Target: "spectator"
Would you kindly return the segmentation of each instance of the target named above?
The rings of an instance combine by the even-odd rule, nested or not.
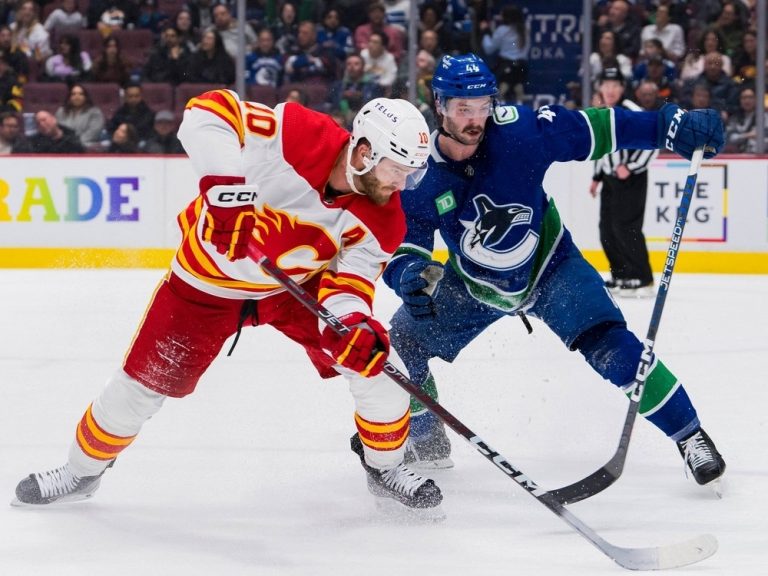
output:
[[[225,48],[228,54],[234,59],[238,57],[238,25],[237,20],[232,17],[229,7],[224,4],[216,4],[212,9],[213,26],[208,29],[214,29],[221,37]],[[245,42],[247,46],[256,42],[257,37],[252,27],[248,23],[244,23]]]
[[[44,27],[52,39],[57,39],[66,34],[72,34],[86,27],[87,21],[85,17],[79,10],[77,0],[62,0],[60,5],[51,12],[45,21]]]
[[[453,50],[452,36],[452,32],[443,17],[443,13],[435,2],[429,0],[421,5],[419,9],[419,16],[418,33],[420,35],[427,31],[434,32],[437,36],[438,45],[442,53],[449,53]]]
[[[722,8],[717,20],[713,23],[712,28],[719,33],[723,41],[722,52],[730,57],[734,55],[741,45],[742,37],[747,25],[747,19],[742,17],[741,10],[734,1],[727,1],[722,4]]]
[[[49,34],[38,19],[39,7],[37,3],[32,0],[23,0],[18,6],[15,15],[15,21],[10,26],[13,44],[19,48],[27,57],[41,64],[51,54]]]
[[[226,86],[235,83],[235,62],[227,53],[220,35],[216,31],[208,30],[202,36],[198,51],[191,55],[188,82],[217,84]]]
[[[307,92],[300,88],[296,87],[288,91],[285,97],[284,102],[291,102],[300,104],[306,108],[309,104],[309,98]]]
[[[703,73],[707,54],[720,54],[723,71],[729,76],[732,76],[732,64],[730,58],[724,54],[724,42],[720,33],[713,29],[709,29],[703,34],[700,40],[698,50],[689,52],[684,59],[680,71],[680,80],[683,81],[694,79],[698,77]]]
[[[175,15],[175,27],[179,36],[180,45],[184,46],[190,54],[196,52],[200,39],[200,34],[193,24],[193,19],[189,8],[183,8]]]
[[[81,144],[86,148],[98,148],[101,138],[101,134],[104,129],[105,123],[102,111],[94,105],[89,93],[82,84],[75,83],[71,85],[64,103],[55,113],[55,117],[59,126],[71,129],[79,139]]]
[[[172,111],[166,110],[161,110],[155,115],[153,131],[145,143],[144,151],[148,153],[157,154],[184,154],[185,152],[181,143],[177,136],[176,119]]]
[[[21,121],[17,113],[8,111],[0,113],[0,155],[7,155],[11,154],[13,148],[18,145],[21,146],[24,139],[23,131],[21,129]]]
[[[435,58],[436,62],[442,58],[443,53],[439,45],[439,38],[437,34],[434,30],[424,30],[419,36],[418,46],[420,50],[424,50],[426,51]]]
[[[106,151],[107,153],[124,154],[131,154],[139,152],[139,141],[137,132],[134,126],[128,123],[120,123],[112,134],[109,145]]]
[[[595,86],[604,68],[608,67],[617,66],[621,73],[623,78],[628,78],[632,76],[632,61],[625,55],[619,52],[617,44],[617,35],[611,30],[605,30],[600,34],[596,51],[590,54],[589,60],[590,72],[590,78]]]
[[[397,65],[394,55],[386,50],[387,36],[377,32],[373,32],[369,37],[368,44],[366,48],[362,50],[361,55],[365,63],[365,72],[370,75],[372,80],[381,88],[385,96],[389,94],[392,86],[397,76]]]
[[[657,110],[665,103],[664,99],[660,98],[658,86],[654,82],[647,80],[642,80],[635,90],[635,101],[643,110]]]
[[[757,73],[757,36],[756,32],[750,30],[745,32],[742,38],[742,43],[733,60],[733,76],[736,81],[741,83],[748,82],[754,83]],[[768,63],[765,70],[768,71]]]
[[[338,62],[344,62],[346,57],[354,51],[351,31],[347,28],[341,25],[338,9],[330,8],[325,13],[323,17],[322,26],[318,28],[317,36],[317,40],[322,49],[330,51],[333,53]]]
[[[400,27],[404,30],[408,30],[408,22],[411,0],[382,0],[386,13],[386,20],[388,24]]]
[[[60,125],[54,115],[42,109],[35,114],[35,121],[38,132],[25,141],[17,144],[11,152],[15,153],[65,154],[83,153],[85,149],[74,131],[67,127]]]
[[[18,77],[19,82],[24,83],[28,80],[30,71],[29,60],[25,53],[13,44],[12,32],[8,26],[4,24],[0,26],[0,51],[6,55],[7,61]]]
[[[596,33],[593,34],[593,38],[599,38],[604,31],[614,31],[616,38],[616,52],[627,56],[632,61],[639,55],[641,36],[641,30],[639,26],[630,19],[630,4],[624,0],[613,0],[610,4],[607,14],[599,16],[595,28]]]
[[[639,80],[642,82],[651,82],[656,85],[659,97],[664,101],[675,102],[678,100],[678,91],[675,83],[670,80],[667,71],[665,61],[657,55],[650,58],[646,64],[645,69],[645,75]]]
[[[213,25],[213,21],[211,12],[214,2],[213,0],[187,0],[184,6],[190,13],[192,17],[192,26],[194,30],[201,31],[206,30]]]
[[[744,86],[739,93],[739,107],[728,120],[726,127],[726,151],[738,153],[753,153],[757,152],[756,113],[756,97],[754,89],[750,86]],[[764,123],[768,127],[768,115],[766,113]],[[768,150],[768,137],[765,141]]]
[[[259,32],[257,43],[252,52],[246,56],[245,67],[245,84],[276,87],[282,84],[282,80],[284,61],[283,57],[275,45],[274,36],[271,29],[265,27]]]
[[[704,70],[698,78],[689,80],[684,83],[681,92],[681,106],[690,108],[693,88],[696,84],[703,84],[708,87],[711,97],[711,106],[725,114],[722,118],[727,119],[727,114],[735,111],[738,106],[736,90],[736,84],[722,69],[722,55],[716,52],[707,54],[704,58]]]
[[[140,6],[135,27],[138,29],[143,29],[148,30],[152,33],[154,37],[158,37],[164,26],[168,24],[169,15],[161,11],[158,6],[157,0],[137,0]]]
[[[296,45],[298,32],[298,25],[296,8],[291,1],[283,0],[279,5],[278,19],[271,28],[274,36],[276,45],[281,54],[286,55],[293,53],[296,49]]]
[[[21,112],[23,105],[23,87],[11,65],[8,54],[0,51],[0,112]]]
[[[674,62],[666,58],[666,55],[662,44],[660,40],[656,38],[651,38],[644,41],[640,57],[633,69],[633,77],[636,83],[647,76],[647,68],[649,60],[659,60],[663,63],[664,74],[670,83],[676,81],[677,70]]]
[[[405,34],[403,30],[396,26],[386,24],[385,16],[386,14],[384,5],[379,2],[373,2],[369,5],[368,12],[368,23],[358,26],[354,32],[354,41],[356,49],[362,53],[363,50],[367,49],[369,40],[372,34],[376,33],[387,37],[386,45],[387,49],[394,57],[396,62],[399,62],[403,55],[405,47]]]
[[[80,44],[80,40],[76,35],[70,34],[66,34],[61,36],[58,42],[58,52],[49,57],[45,63],[45,79],[55,81],[82,81],[87,78],[92,67],[92,62],[89,54],[85,51],[81,50]]]
[[[332,51],[323,51],[317,42],[317,35],[315,23],[308,21],[304,21],[299,24],[297,40],[297,47],[295,53],[287,57],[284,68],[286,79],[291,82],[302,82],[316,80],[332,81],[336,79],[337,62]]]
[[[185,44],[181,43],[179,32],[174,26],[168,26],[163,30],[160,42],[152,51],[143,68],[143,76],[145,80],[152,82],[165,82],[176,85],[186,80],[191,55]]]
[[[112,83],[116,83],[123,86],[130,80],[132,67],[131,63],[123,56],[119,40],[114,36],[109,36],[104,39],[101,53],[97,56],[92,67],[91,76],[91,80],[95,82]]]
[[[342,79],[331,85],[330,98],[332,110],[338,111],[344,119],[344,126],[349,126],[355,116],[366,102],[383,95],[383,89],[365,73],[365,64],[363,58],[358,54],[350,54],[345,60],[345,70]]]
[[[679,61],[685,54],[686,49],[684,32],[681,26],[670,22],[670,11],[669,6],[662,4],[657,7],[655,14],[655,23],[643,27],[640,40],[644,42],[651,39],[656,39],[660,41],[667,56],[675,62]]]
[[[434,101],[432,88],[431,84],[436,66],[436,62],[430,53],[424,50],[420,50],[417,54],[416,59],[416,99],[414,103],[424,117],[431,133],[438,126],[434,112]],[[392,90],[392,98],[408,99],[408,81],[404,78],[400,78],[394,82]]]
[[[111,134],[122,124],[126,123],[131,125],[135,130],[139,140],[145,140],[151,135],[154,122],[155,114],[147,104],[143,98],[143,93],[141,85],[137,83],[130,83],[124,88],[123,103],[117,110],[106,126],[107,131]]]
[[[709,108],[711,103],[711,93],[707,84],[702,82],[694,84],[691,97],[690,98],[690,104],[693,109]]]
[[[97,28],[105,37],[110,35],[113,31],[127,29],[135,28],[138,22],[140,7],[138,2],[133,0],[90,0],[88,11],[89,26]]]
[[[521,9],[514,5],[506,5],[502,10],[502,18],[501,25],[491,32],[490,28],[485,28],[482,43],[485,53],[496,58],[495,74],[498,83],[500,101],[521,103],[524,95],[524,86],[527,81],[528,71],[529,35],[525,25],[525,18]]]

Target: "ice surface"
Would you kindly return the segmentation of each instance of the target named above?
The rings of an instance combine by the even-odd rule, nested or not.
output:
[[[417,524],[380,516],[367,492],[362,469],[347,445],[353,428],[351,399],[343,378],[321,381],[299,348],[270,328],[246,329],[232,357],[220,356],[190,398],[169,401],[105,477],[92,501],[39,509],[8,507],[15,485],[25,474],[62,465],[78,419],[121,359],[162,271],[0,271],[0,280],[0,574],[10,576],[108,574],[112,576],[304,575],[583,576],[624,573],[453,433],[455,469],[434,475],[445,495],[446,520],[439,524]],[[638,421],[623,477],[605,492],[570,509],[608,541],[621,546],[651,546],[710,532],[720,540],[719,553],[699,565],[674,571],[688,575],[762,576],[768,572],[768,451],[766,447],[768,375],[768,276],[675,275],[655,349],[686,385],[703,422],[728,462],[723,500],[686,478],[676,447],[645,421]],[[537,321],[529,337],[519,319],[502,319],[462,353],[454,365],[434,363],[443,404],[513,464],[543,486],[554,488],[577,479],[601,465],[615,449],[628,401],[593,374],[578,355],[569,352]],[[644,337],[653,304],[651,300],[621,301],[632,329]],[[376,301],[377,315],[387,319],[396,305],[396,297],[382,287]]]

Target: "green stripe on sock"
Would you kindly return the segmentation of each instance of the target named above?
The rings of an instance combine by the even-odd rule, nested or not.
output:
[[[645,389],[644,389],[639,408],[639,414],[644,415],[656,411],[663,403],[677,383],[677,379],[666,367],[661,361],[657,360],[654,366],[649,373],[646,379]]]
[[[424,383],[420,386],[422,390],[428,394],[433,400],[438,401],[438,394],[434,377],[430,373]],[[414,416],[427,411],[426,407],[419,401],[411,395],[410,408],[411,415]]]
[[[600,158],[613,151],[615,146],[611,123],[611,114],[610,109],[604,108],[588,108],[583,111],[586,116],[594,134],[594,150],[591,159],[594,160]]]

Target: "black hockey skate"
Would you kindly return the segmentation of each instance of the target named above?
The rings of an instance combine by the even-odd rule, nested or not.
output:
[[[103,473],[93,476],[79,477],[73,474],[68,464],[46,472],[32,474],[20,481],[16,488],[16,499],[11,502],[12,506],[45,505],[54,503],[79,501],[91,498],[100,485],[100,480]],[[110,462],[109,467],[113,464]]]
[[[706,485],[720,478],[724,473],[726,465],[721,455],[717,450],[714,443],[702,428],[686,438],[677,442],[679,451],[697,483],[701,485]]]
[[[436,485],[433,480],[425,478],[413,472],[403,462],[391,469],[381,470],[369,466],[365,461],[363,445],[357,433],[350,438],[351,450],[360,457],[361,463],[367,474],[367,482],[369,491],[375,496],[394,499],[410,509],[428,509],[438,507],[442,500],[442,495],[440,490]]]
[[[439,422],[434,427],[429,435],[423,439],[417,440],[411,437],[406,444],[406,449],[404,457],[404,462],[416,469],[421,470],[425,470],[446,469],[453,468],[454,464],[450,457],[451,449],[451,445],[445,431],[443,423]]]

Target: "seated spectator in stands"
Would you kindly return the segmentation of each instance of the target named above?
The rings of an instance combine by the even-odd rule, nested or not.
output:
[[[748,24],[745,12],[735,1],[727,1],[722,3],[722,7],[719,15],[711,27],[720,34],[723,40],[722,52],[726,55],[731,56],[737,51],[741,44],[742,38]]]
[[[159,154],[184,154],[185,152],[181,143],[177,136],[177,130],[176,119],[172,111],[167,110],[160,110],[155,116],[153,131],[145,143],[144,150],[146,153]]]
[[[178,30],[172,26],[168,26],[163,31],[160,41],[152,51],[143,68],[143,79],[152,82],[165,82],[175,85],[185,81],[185,76],[188,70],[191,55],[184,44],[180,43],[180,36]]]
[[[331,8],[326,10],[323,16],[322,25],[318,27],[317,34],[317,40],[321,47],[325,50],[331,51],[339,62],[344,62],[346,57],[350,54],[354,52],[354,48],[351,31],[341,24],[338,8]]]
[[[15,72],[11,67],[8,54],[0,51],[0,112],[21,112],[23,105],[23,87]]]
[[[184,8],[188,9],[192,17],[192,23],[193,29],[197,30],[200,34],[214,24],[213,21],[211,11],[212,7],[216,3],[215,0],[187,0],[184,5]]]
[[[442,53],[449,53],[453,50],[452,33],[443,16],[443,12],[439,7],[437,3],[431,0],[428,0],[419,6],[419,15],[418,32],[419,36],[425,32],[430,31],[436,33],[439,48]],[[512,5],[506,5],[505,9]],[[517,10],[518,8],[511,6]]]
[[[85,17],[79,10],[77,0],[62,0],[59,6],[52,11],[45,21],[44,27],[48,32],[51,38],[56,39],[65,34],[72,34],[86,27],[87,21]]]
[[[733,59],[733,66],[734,72],[733,76],[736,81],[741,83],[748,82],[754,83],[757,73],[757,36],[756,32],[750,30],[745,32],[742,38],[742,43],[740,48],[735,55]],[[768,62],[765,69],[768,73]]]
[[[225,86],[233,84],[235,80],[235,62],[227,53],[220,35],[212,30],[207,30],[202,36],[198,51],[191,55],[187,82],[219,84]]]
[[[140,11],[140,6],[138,1],[134,0],[90,0],[87,12],[88,17],[89,27],[99,29],[103,36],[108,36],[112,31],[135,28],[137,24]]]
[[[109,36],[104,39],[101,53],[95,58],[91,71],[91,80],[95,82],[112,83],[116,83],[123,86],[131,79],[132,64],[123,56],[119,40],[114,36]]]
[[[416,99],[415,104],[424,117],[430,130],[433,131],[437,128],[437,124],[434,112],[434,106],[433,93],[431,88],[431,84],[436,66],[436,62],[432,56],[424,50],[420,50],[417,54],[416,59]],[[408,99],[408,79],[400,77],[396,80],[392,87],[391,98],[395,98]]]
[[[106,125],[107,132],[112,133],[116,130],[118,126],[124,123],[130,124],[136,130],[139,140],[146,140],[151,134],[154,122],[155,112],[148,106],[143,97],[143,93],[141,85],[137,83],[130,83],[124,88],[123,104],[118,108],[113,116]]]
[[[217,4],[212,9],[213,25],[209,28],[218,32],[222,39],[225,48],[228,54],[234,59],[238,57],[238,22],[233,16],[228,6],[224,4]],[[253,44],[257,38],[256,34],[251,26],[246,22],[244,26],[245,42],[246,46]]]
[[[20,82],[25,83],[29,78],[30,67],[28,57],[17,47],[13,43],[11,30],[8,26],[4,24],[0,26],[0,51],[6,55],[7,61],[16,74]]]
[[[331,104],[331,109],[339,112],[344,119],[344,126],[351,125],[353,118],[366,102],[383,95],[383,90],[365,71],[365,64],[361,56],[353,53],[346,57],[345,70],[342,79],[334,83],[331,88],[329,97]]]
[[[603,69],[613,66],[606,66],[605,63],[609,62],[616,65],[624,78],[632,78],[632,62],[630,58],[620,52],[617,45],[617,35],[611,30],[605,30],[599,36],[596,51],[591,53],[589,58],[590,78],[595,88]]]
[[[726,151],[737,153],[755,153],[757,149],[756,116],[756,95],[754,90],[750,85],[741,89],[739,93],[739,108],[729,117],[726,127]],[[764,126],[768,126],[768,114],[766,114]],[[768,136],[765,141],[764,149],[768,149]]]
[[[332,50],[323,50],[317,42],[317,35],[315,23],[308,21],[304,21],[299,24],[296,51],[286,58],[284,69],[286,81],[292,82],[325,81],[331,82],[336,79],[337,60]]]
[[[630,11],[630,4],[625,0],[613,0],[610,4],[606,14],[598,16],[593,35],[593,39],[599,38],[604,31],[613,31],[616,37],[616,53],[625,55],[631,60],[635,59],[639,53],[641,45],[641,28],[634,20]],[[625,78],[631,77],[624,74]]]
[[[80,48],[80,40],[76,35],[64,34],[58,41],[58,51],[45,61],[45,79],[53,81],[82,81],[88,78],[92,65],[91,56]]]
[[[125,154],[131,154],[139,152],[139,140],[137,132],[134,126],[128,123],[120,123],[112,134],[110,140],[106,153]]]
[[[483,50],[486,54],[495,58],[496,64],[494,68],[499,90],[499,98],[501,102],[522,103],[524,92],[524,86],[527,82],[528,76],[529,32],[525,24],[525,18],[521,9],[514,5],[507,5],[502,10],[502,22],[495,30],[485,29],[482,41]]]
[[[368,42],[373,32],[387,37],[387,49],[394,57],[396,62],[399,62],[404,53],[405,47],[405,34],[402,28],[387,24],[385,19],[386,13],[384,5],[379,2],[373,2],[369,5],[368,12],[368,23],[358,26],[354,32],[354,38],[355,48],[361,52],[368,47]]]
[[[665,103],[664,99],[660,98],[658,86],[654,82],[647,80],[642,80],[637,87],[634,94],[635,95],[634,100],[641,108],[648,111],[657,110]]]
[[[723,53],[724,47],[724,42],[722,36],[715,30],[711,29],[704,32],[699,42],[698,50],[690,51],[683,60],[681,65],[679,77],[682,82],[697,78],[703,73],[704,69],[706,56],[709,54],[719,54],[721,57],[722,69],[728,76],[732,76],[732,66],[731,59]]]
[[[25,55],[39,63],[44,62],[51,54],[49,33],[39,21],[39,5],[33,0],[24,0],[18,4],[15,15],[15,21],[10,24],[13,45],[18,47]]]
[[[83,85],[76,83],[70,86],[67,96],[63,105],[56,110],[55,117],[60,126],[70,128],[75,134],[85,148],[98,148],[101,138],[101,134],[105,125],[105,120],[101,109],[94,105],[89,93]]]
[[[676,81],[677,70],[674,62],[666,58],[666,54],[662,45],[661,41],[655,38],[651,38],[643,42],[643,47],[641,55],[633,69],[633,76],[635,84],[647,76],[647,65],[650,60],[658,60],[662,62],[664,70],[664,74],[670,82]]]
[[[284,55],[292,54],[296,47],[298,31],[298,24],[296,7],[291,1],[284,0],[279,3],[278,16],[277,20],[271,27],[275,40],[276,47]]]
[[[656,8],[655,17],[655,23],[642,27],[641,40],[644,44],[648,39],[656,39],[660,41],[667,56],[674,62],[679,61],[685,54],[686,50],[685,35],[682,27],[670,21],[670,9],[668,5],[661,4]]]
[[[443,55],[443,51],[440,49],[439,42],[439,38],[437,34],[434,30],[424,30],[419,34],[418,43],[418,49],[426,51],[434,57],[436,61],[440,61]]]
[[[656,55],[649,59],[645,66],[645,75],[639,79],[638,84],[644,82],[651,82],[655,84],[658,91],[658,95],[663,101],[676,102],[678,98],[678,92],[677,85],[669,79],[665,63],[660,56]]]
[[[249,85],[253,85],[277,87],[282,84],[282,79],[284,63],[284,58],[276,47],[272,31],[265,27],[258,34],[258,40],[252,52],[246,56],[245,65],[245,82]]]
[[[693,87],[697,85],[704,85],[708,88],[711,98],[711,107],[721,112],[725,121],[729,113],[735,112],[738,107],[737,87],[733,80],[722,70],[722,55],[716,52],[705,55],[704,70],[699,77],[687,81],[683,84],[680,95],[681,107],[692,108]]]
[[[11,152],[16,153],[66,154],[83,153],[85,149],[80,140],[72,129],[65,126],[60,125],[54,115],[42,109],[35,114],[35,121],[38,132],[26,140],[17,144]]]
[[[169,15],[161,11],[158,6],[157,0],[138,0],[140,6],[135,28],[148,30],[153,33],[154,37],[158,37],[164,26],[168,23]]]
[[[200,39],[199,31],[194,27],[191,12],[185,7],[177,12],[174,22],[179,38],[180,44],[186,48],[190,54],[196,52]]]
[[[300,104],[306,107],[309,105],[309,99],[308,95],[305,91],[300,88],[293,88],[288,91],[285,97],[284,102],[291,102]]]
[[[11,154],[13,148],[18,145],[21,146],[22,142],[25,138],[21,128],[22,124],[21,120],[18,114],[14,112],[6,112],[0,113],[0,155],[7,155]]]
[[[397,64],[393,54],[386,50],[387,37],[379,33],[372,33],[369,38],[367,47],[362,50],[361,55],[365,64],[365,72],[370,75],[371,79],[381,88],[385,96],[389,95],[393,84],[397,76]]]

